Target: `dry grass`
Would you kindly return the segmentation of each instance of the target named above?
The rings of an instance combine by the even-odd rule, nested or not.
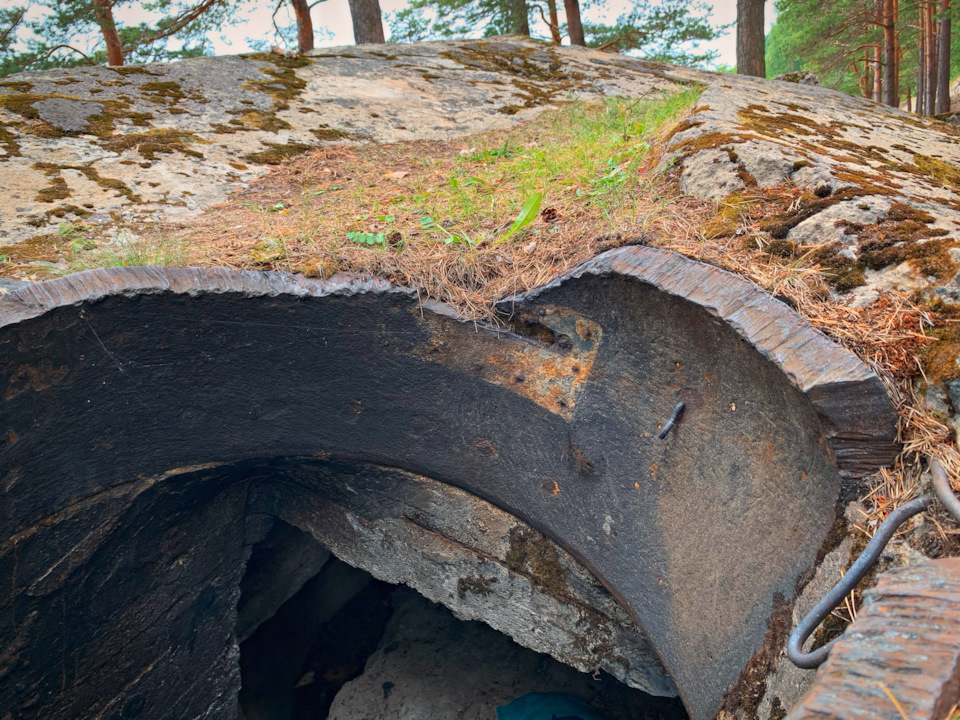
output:
[[[627,101],[613,98],[601,104],[570,103],[512,131],[493,132],[460,140],[324,148],[288,164],[186,229],[192,262],[242,268],[278,268],[324,277],[339,271],[376,274],[452,305],[466,318],[493,320],[493,303],[500,298],[536,287],[605,249],[666,234],[695,237],[703,204],[665,194],[662,183],[651,178],[658,133],[666,131],[687,112],[698,95],[689,91],[658,100]],[[535,221],[507,238],[508,230],[526,201],[543,196]],[[371,245],[350,240],[361,232]]]

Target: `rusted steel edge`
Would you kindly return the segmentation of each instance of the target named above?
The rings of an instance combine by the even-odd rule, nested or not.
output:
[[[37,317],[54,308],[85,302],[93,302],[110,296],[152,294],[167,292],[194,295],[205,293],[238,293],[252,297],[286,295],[305,297],[393,292],[416,295],[415,291],[396,286],[381,278],[341,275],[325,280],[317,280],[282,272],[239,271],[221,268],[165,268],[153,266],[103,268],[80,272],[57,279],[27,285],[0,297],[0,327]]]
[[[837,457],[838,468],[845,477],[860,477],[892,463],[899,452],[896,436],[896,414],[894,406],[879,377],[850,351],[831,340],[784,303],[774,298],[750,281],[721,269],[695,261],[670,251],[640,246],[628,246],[603,253],[543,286],[522,295],[501,301],[497,307],[508,314],[567,282],[587,276],[623,276],[633,278],[698,305],[727,323],[759,352],[780,368],[797,388],[806,394],[821,418],[826,436]]]
[[[821,418],[828,441],[835,452],[841,474],[856,478],[893,462],[897,454],[895,410],[879,378],[851,352],[833,342],[788,307],[748,281],[733,274],[668,251],[632,245],[599,255],[551,282],[524,295],[499,302],[499,307],[507,312],[568,281],[582,277],[620,275],[636,279],[694,303],[726,322],[759,352],[776,364],[811,401]],[[162,268],[149,266],[97,269],[23,287],[0,298],[0,327],[36,317],[56,307],[98,300],[108,296],[169,292],[189,294],[236,292],[250,296],[288,295],[306,297],[368,293],[399,293],[412,295],[416,292],[374,277],[336,276],[327,280],[316,280],[281,272],[238,271],[221,268]],[[448,317],[456,314],[451,307],[435,301],[422,301],[423,308]]]

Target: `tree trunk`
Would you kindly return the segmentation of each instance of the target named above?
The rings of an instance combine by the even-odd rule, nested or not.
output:
[[[936,113],[942,113],[950,112],[950,59],[951,37],[951,21],[950,17],[951,7],[951,0],[940,0],[939,8],[940,14],[940,22],[938,64],[937,72],[938,78],[937,101]]]
[[[571,45],[585,46],[585,39],[580,14],[579,0],[564,0],[565,11],[567,19],[568,34]]]
[[[298,49],[300,53],[305,53],[314,49],[314,32],[313,28],[310,8],[307,0],[290,0],[292,6],[296,17],[297,29]]]
[[[529,18],[529,9],[526,0],[510,0],[511,23],[510,34],[530,37]]]
[[[884,78],[882,64],[882,48],[878,45],[873,48],[874,84],[874,89],[872,99],[876,102],[883,103],[883,82]]]
[[[924,105],[926,96],[925,87],[926,69],[925,65],[926,53],[926,42],[924,16],[924,9],[922,3],[919,7],[918,42],[918,78],[916,102],[916,113],[919,115],[926,115],[926,109]]]
[[[925,1],[925,16],[924,23],[926,40],[925,55],[925,114],[930,115],[934,114],[935,110],[937,80],[936,75],[936,50],[937,46],[934,28],[933,15],[933,3],[929,0]]]
[[[736,42],[737,52],[737,73],[765,78],[764,0],[737,0]]]
[[[906,87],[906,108],[907,112],[913,112],[911,97],[910,91],[910,87],[908,84]]]
[[[352,19],[355,40],[355,44],[381,44],[385,43],[381,12],[379,0],[348,0]]]
[[[94,9],[95,17],[104,38],[107,50],[108,66],[124,66],[124,55],[112,12],[113,4],[111,0],[94,0]]]
[[[872,97],[872,90],[873,86],[871,72],[870,50],[865,48],[864,50],[863,65],[863,73],[859,79],[859,83],[861,91],[863,97],[868,99]]]
[[[899,106],[899,91],[897,74],[896,51],[896,31],[894,23],[895,15],[895,0],[884,0],[883,11],[884,56],[883,77],[884,94],[883,101],[886,105],[895,107]]]
[[[556,0],[547,0],[551,38],[553,43],[557,45],[561,45],[561,39],[557,4]]]

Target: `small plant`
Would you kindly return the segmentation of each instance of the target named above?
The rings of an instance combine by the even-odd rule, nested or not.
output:
[[[470,154],[465,159],[469,162],[493,162],[499,159],[510,158],[515,155],[515,151],[510,149],[509,144],[509,140],[506,140],[501,148],[489,149]]]
[[[503,243],[512,236],[522,230],[537,218],[543,198],[543,193],[535,193],[526,199],[520,212],[504,236],[497,240],[495,244]]]
[[[346,233],[346,238],[352,242],[359,244],[363,244],[371,246],[382,246],[386,244],[386,234],[382,232],[376,233],[351,231]]]
[[[153,238],[136,237],[127,242],[98,246],[96,240],[84,237],[76,240],[70,245],[71,255],[66,258],[68,272],[104,267],[139,266],[153,265],[166,267],[185,265],[187,260],[187,248],[183,242],[175,241],[163,237]]]

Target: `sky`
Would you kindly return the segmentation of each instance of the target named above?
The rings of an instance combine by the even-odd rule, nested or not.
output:
[[[257,0],[246,4],[244,22],[226,30],[224,37],[212,40],[215,54],[235,54],[252,50],[247,40],[273,37],[271,16],[279,0]],[[353,44],[353,34],[347,0],[325,0],[314,7],[312,14],[315,31],[315,43],[318,48]],[[736,65],[735,36],[732,28],[720,38],[709,43],[701,43],[701,48],[718,50],[717,65]],[[705,0],[705,4],[713,9],[711,18],[714,24],[730,24],[736,19],[736,0]],[[135,3],[118,8],[117,18],[121,23],[135,24],[143,18],[144,12]],[[607,0],[607,19],[613,20],[633,3],[628,0]],[[382,10],[385,16],[406,6],[409,0],[380,0]],[[284,2],[277,16],[278,26],[293,25],[293,18],[288,3]],[[767,0],[765,12],[767,31],[774,18],[773,0]],[[22,0],[0,0],[0,7],[21,4]],[[558,3],[561,9],[561,22],[563,22],[562,3]],[[540,32],[547,36],[545,25]],[[90,42],[98,40],[94,35]]]

